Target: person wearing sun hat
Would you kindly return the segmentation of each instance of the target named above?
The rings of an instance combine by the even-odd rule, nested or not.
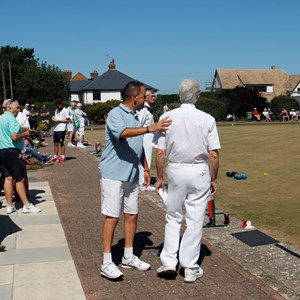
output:
[[[22,111],[28,118],[30,115],[30,110],[29,112],[30,106],[28,103],[26,103]]]

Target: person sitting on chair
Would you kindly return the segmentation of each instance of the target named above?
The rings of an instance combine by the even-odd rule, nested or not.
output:
[[[267,108],[264,108],[264,112],[263,110],[262,115],[264,116],[265,120],[265,122],[271,122],[272,121],[270,117],[269,110],[268,112]]]
[[[254,118],[254,120],[255,120],[259,122],[261,121],[261,117],[259,112],[258,112],[256,108],[254,108],[253,112],[252,110],[252,114]]]
[[[282,110],[279,116],[282,116],[282,122],[283,120],[283,123],[286,118],[289,122],[290,121],[289,116],[289,115],[288,111],[284,108],[282,108]]]

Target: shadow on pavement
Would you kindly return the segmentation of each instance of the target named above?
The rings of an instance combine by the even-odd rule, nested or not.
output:
[[[133,249],[134,247],[134,255],[140,257],[144,249],[149,249],[149,248],[145,246],[152,246],[153,242],[148,238],[152,233],[148,232],[137,232],[135,236]],[[124,244],[125,240],[124,239],[120,239],[117,244],[113,245],[112,248],[112,256],[113,260],[117,266],[118,265],[121,264],[124,251]]]
[[[21,228],[14,223],[11,219],[10,216],[0,215],[0,242],[2,242],[7,236],[15,233],[22,230],[22,228]]]

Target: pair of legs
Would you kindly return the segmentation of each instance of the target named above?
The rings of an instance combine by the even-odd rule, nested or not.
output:
[[[102,238],[103,252],[106,253],[110,253],[112,245],[115,229],[119,221],[119,218],[107,216],[105,216],[105,218],[102,230]],[[137,226],[138,215],[136,214],[133,215],[124,213],[124,230],[125,244],[125,248],[132,248]]]
[[[133,268],[137,270],[144,271],[148,270],[151,266],[149,264],[142,261],[133,254],[133,244],[137,226],[138,214],[138,183],[133,183],[103,178],[101,178],[100,183],[101,184],[102,212],[105,216],[102,232],[103,256],[103,262],[101,266],[101,275],[111,279],[115,279],[123,277],[123,273],[119,269],[112,261],[111,249],[114,235],[115,229],[119,221],[120,212],[123,210],[124,218],[124,233],[125,241],[124,254],[122,258],[122,268]]]
[[[102,212],[105,217],[102,231],[103,253],[110,253],[115,229],[119,221],[120,210],[123,208],[124,218],[124,226],[125,248],[132,248],[137,226],[138,212],[138,188],[137,183],[122,182],[122,181],[106,179],[105,177],[100,179],[101,190]]]
[[[37,159],[41,162],[44,162],[46,157],[44,156],[43,156],[34,149],[31,147],[26,147],[26,153],[29,154]]]
[[[26,188],[27,183],[26,178],[26,166],[25,162],[22,158],[21,152],[16,149],[4,149],[0,151],[0,159],[1,163],[4,173],[5,178],[4,183],[4,191],[5,197],[7,201],[7,206],[12,206],[13,204],[14,185],[15,185],[17,193],[24,206],[29,206],[30,204],[28,200]]]
[[[14,205],[13,204],[14,185],[15,183],[16,191],[17,193],[24,206],[29,206],[30,204],[28,200],[28,199],[25,186],[25,179],[24,177],[21,181],[15,182],[13,178],[14,177],[8,176],[10,177],[5,177],[4,186],[4,194],[7,201],[7,205],[10,206]]]
[[[57,159],[59,151],[59,146],[61,149],[61,158],[65,159],[65,148],[64,141],[66,132],[64,131],[54,131],[53,139],[54,145],[54,155],[53,159]]]
[[[68,142],[68,146],[73,145],[72,143],[74,139],[74,124],[72,123],[68,123],[67,126]]]
[[[82,147],[84,146],[83,143],[84,130],[84,126],[80,126],[82,127],[77,128],[75,136],[76,137],[77,145],[77,146]]]
[[[210,193],[210,176],[209,169],[206,163],[200,164],[189,164],[173,163],[168,165],[167,169],[168,181],[167,212],[166,219],[164,248],[161,253],[160,258],[163,266],[175,269],[178,262],[177,255],[179,251],[179,263],[183,268],[200,269],[197,263],[200,253],[203,224],[208,200]],[[184,206],[186,211],[186,229],[182,237],[181,244],[179,244],[180,238],[180,231],[184,213],[183,210]]]

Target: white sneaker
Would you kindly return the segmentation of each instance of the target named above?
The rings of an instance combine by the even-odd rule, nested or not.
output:
[[[68,147],[74,147],[76,146],[72,143],[68,143]]]
[[[125,258],[123,255],[122,262],[122,267],[125,268],[132,268],[137,270],[144,271],[148,270],[151,266],[151,265],[147,263],[140,260],[137,256],[133,255],[133,256],[129,258]]]
[[[196,281],[199,278],[203,276],[203,269],[199,267],[199,269],[195,269],[185,268],[184,272],[185,276],[184,281],[187,282],[191,283]]]
[[[84,148],[86,148],[86,146],[85,146],[81,143],[77,143],[77,147]]]
[[[115,279],[123,277],[124,274],[120,271],[118,267],[112,262],[113,263],[102,264],[101,267],[100,271],[101,275],[110,279]]]
[[[157,273],[158,275],[173,274],[177,273],[176,270],[176,268],[175,267],[171,267],[161,266],[157,269]]]
[[[38,213],[42,211],[40,210],[42,209],[38,208],[31,203],[30,204],[28,207],[24,206],[23,207],[23,213]]]
[[[16,208],[13,204],[12,206],[7,206],[6,213],[8,214],[12,214],[10,213],[16,212]]]

